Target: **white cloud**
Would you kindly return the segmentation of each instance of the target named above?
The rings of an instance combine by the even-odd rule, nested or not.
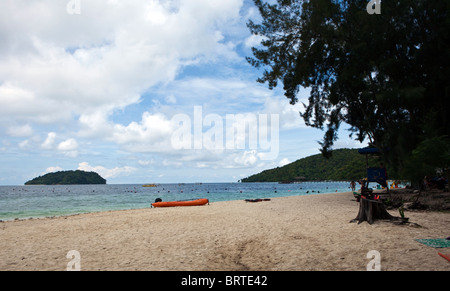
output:
[[[255,35],[253,34],[247,38],[244,43],[247,48],[258,47],[262,41],[266,39],[267,38],[261,35]]]
[[[272,96],[266,98],[264,105],[264,112],[268,114],[279,114],[280,124],[281,129],[289,129],[306,127],[303,119],[300,115],[300,112],[304,112],[303,105],[298,103],[292,106],[284,96]]]
[[[161,165],[167,167],[176,167],[178,168],[183,167],[191,169],[196,168],[225,169],[237,169],[252,168],[259,163],[265,163],[268,161],[261,161],[260,154],[257,150],[225,150],[221,151],[199,150],[183,150],[178,152],[178,155],[173,155],[162,161]]]
[[[252,150],[250,151],[245,151],[240,155],[234,158],[233,162],[234,160],[235,165],[239,165],[247,167],[253,165],[258,161],[257,152],[256,150]]]
[[[171,134],[173,128],[170,121],[163,115],[158,113],[153,115],[146,111],[142,116],[140,123],[132,122],[127,126],[116,124],[114,127],[114,132],[113,137],[114,141],[120,144],[129,143],[154,143],[159,141],[159,140],[167,138],[167,135]]]
[[[110,135],[106,137],[106,140],[114,142],[127,151],[132,152],[138,152],[142,153],[149,152],[169,152],[173,150],[171,142],[171,137],[176,127],[175,122],[170,119],[165,115],[160,113],[152,114],[148,112],[144,112],[142,116],[141,121],[137,122],[134,121],[125,126],[126,125],[115,124],[109,128]]]
[[[166,95],[165,101],[170,104],[176,104],[176,100],[177,101],[175,96],[173,95],[168,95],[167,97]]]
[[[155,163],[155,161],[153,160],[138,160],[138,164],[145,167],[151,165]]]
[[[41,148],[46,149],[51,149],[53,148],[56,136],[56,134],[55,132],[51,132],[49,133],[48,134],[46,140],[41,144]]]
[[[259,84],[253,80],[245,80],[237,76],[216,76],[200,77],[196,76],[174,81],[168,86],[163,88],[162,94],[168,92],[181,101],[176,103],[182,103],[183,100],[187,100],[191,110],[194,105],[199,105],[206,104],[218,113],[225,112],[232,114],[247,109],[243,107],[250,103],[255,103],[260,104],[264,103],[265,98],[271,97],[274,94],[264,86]]]
[[[7,131],[7,132],[10,136],[17,137],[28,137],[32,135],[33,134],[33,130],[31,126],[28,124],[21,126],[11,126]]]
[[[78,164],[78,170],[81,170],[91,172],[95,172],[97,173],[105,179],[117,177],[117,176],[125,174],[126,175],[130,174],[136,170],[135,168],[128,166],[121,167],[117,167],[110,169],[107,168],[102,166],[92,166],[87,162],[83,162]]]
[[[0,13],[0,37],[2,44],[0,51],[0,113],[5,117],[13,117],[17,120],[42,123],[71,122],[76,115],[86,119],[99,114],[109,117],[114,111],[139,102],[142,94],[152,85],[171,81],[185,64],[199,61],[204,62],[222,57],[228,58],[234,56],[233,47],[223,42],[220,27],[229,25],[228,21],[239,18],[239,11],[242,4],[241,0],[214,1],[210,0],[156,1],[137,0],[133,1],[112,1],[100,0],[82,1],[81,15],[68,15],[65,1],[53,0],[34,2],[16,0],[3,3]]]
[[[281,167],[286,165],[290,163],[289,159],[288,158],[284,158],[279,162],[279,166]]]
[[[58,166],[50,166],[52,167],[48,167],[43,174],[51,173],[54,172],[63,171],[63,168],[62,168]]]
[[[3,82],[3,84],[0,83],[0,118],[3,119],[6,117],[19,117],[23,115],[27,115],[33,113],[33,108],[29,105],[35,101],[35,95],[30,91],[13,85],[8,82]],[[6,78],[0,76],[0,80],[5,80]],[[16,118],[13,119],[17,120]]]
[[[71,138],[70,138],[58,144],[57,149],[61,151],[72,151],[78,149],[78,143],[75,139]]]
[[[77,150],[79,146],[78,142],[75,139],[71,138],[69,139],[68,139],[59,143],[57,147],[57,150],[65,154],[66,156],[71,157],[73,158],[78,156],[78,152]]]
[[[19,143],[19,148],[23,150],[29,149],[30,148],[30,144],[29,140],[25,140]]]

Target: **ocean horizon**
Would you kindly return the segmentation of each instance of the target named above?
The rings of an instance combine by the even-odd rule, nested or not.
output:
[[[149,208],[156,198],[160,198],[164,201],[172,201],[205,198],[209,199],[210,203],[225,201],[264,198],[271,198],[289,196],[314,195],[328,193],[338,193],[351,191],[349,181],[307,182],[288,184],[281,184],[273,182],[255,183],[189,183],[157,184],[153,187],[143,187],[144,184],[114,184],[92,185],[46,185],[0,186],[0,220],[4,221],[18,219],[40,218],[71,215],[85,213],[118,210]]]

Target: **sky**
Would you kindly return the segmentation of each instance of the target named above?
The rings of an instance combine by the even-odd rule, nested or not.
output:
[[[21,185],[32,178],[51,172],[63,170],[97,171],[110,184],[216,182],[234,182],[263,170],[280,166],[319,152],[323,131],[306,126],[299,114],[310,91],[306,88],[299,92],[299,103],[293,106],[283,94],[282,88],[268,89],[267,85],[255,81],[264,72],[251,66],[245,58],[252,55],[251,47],[258,46],[262,38],[252,35],[246,25],[249,19],[257,21],[260,16],[252,1],[244,0],[30,0],[1,0],[0,8],[0,185]],[[365,146],[348,138],[349,133],[343,128],[334,148],[355,148]]]

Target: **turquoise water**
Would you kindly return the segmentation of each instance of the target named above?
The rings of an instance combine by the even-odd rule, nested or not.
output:
[[[161,184],[156,187],[144,187],[140,184],[132,185],[63,185],[49,186],[0,186],[0,220],[7,220],[58,216],[101,211],[148,208],[154,202],[156,198],[160,198],[164,201],[171,201],[201,198],[208,198],[210,203],[223,201],[305,195],[342,192],[350,191],[349,182],[305,182],[298,184],[259,183],[229,183]]]

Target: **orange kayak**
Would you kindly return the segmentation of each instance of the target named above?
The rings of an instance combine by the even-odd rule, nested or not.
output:
[[[156,202],[151,205],[154,207],[166,207],[185,206],[195,206],[204,205],[210,202],[209,201],[209,200],[205,198],[201,198],[201,199],[192,200],[178,201]]]
[[[446,255],[439,252],[438,253],[439,255],[444,258],[450,262],[450,255]]]

